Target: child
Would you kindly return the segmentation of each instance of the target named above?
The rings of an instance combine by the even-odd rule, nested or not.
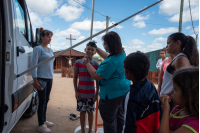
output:
[[[156,132],[160,126],[160,119],[162,112],[161,102],[160,102],[158,94],[155,87],[153,83],[151,83],[148,79],[144,78],[148,75],[148,71],[150,66],[150,62],[148,58],[145,54],[138,51],[139,52],[132,53],[127,56],[124,61],[124,69],[126,78],[132,81],[133,83],[130,87],[130,91],[125,95],[123,103],[124,105],[124,120],[123,133],[156,133]]]
[[[173,101],[177,106],[171,111],[170,118],[169,117],[170,107],[169,103],[171,98],[169,97],[171,96],[164,95],[160,97],[163,107],[163,112],[159,133],[198,133],[199,131],[199,68],[189,67],[191,68],[186,68],[178,70],[175,72],[172,79],[174,88],[172,97]]]
[[[86,66],[83,63],[85,57],[82,59],[77,60],[73,68],[74,70],[74,77],[73,79],[75,92],[75,96],[77,100],[77,111],[81,112],[80,113],[81,132],[84,133],[85,133],[84,127],[85,125],[85,115],[86,111],[88,112],[89,128],[89,133],[92,133],[93,116],[94,108],[94,102],[97,100],[99,91],[98,83],[96,80],[96,94],[95,91],[94,80],[90,75],[88,71]],[[96,54],[96,50],[97,46],[96,46],[95,42],[89,42],[86,47],[85,50],[87,58],[89,59],[92,66],[96,69],[98,69],[98,63],[92,60],[93,55]],[[77,80],[79,77],[79,82],[77,87]]]

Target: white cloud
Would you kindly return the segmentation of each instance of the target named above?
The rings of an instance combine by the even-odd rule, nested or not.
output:
[[[140,34],[144,36],[148,34],[145,33]]]
[[[78,30],[71,28],[66,29],[68,30],[59,31],[59,28],[57,31],[56,29],[55,36],[62,36],[69,37],[70,35],[71,33],[71,35],[76,37],[81,35],[81,34]]]
[[[81,16],[81,14],[84,10],[83,8],[79,8],[74,6],[67,6],[67,4],[65,4],[61,6],[61,8],[56,10],[55,15],[59,15],[61,17],[59,18],[64,18],[66,22],[67,21],[73,21],[77,19]]]
[[[167,38],[159,37],[160,38],[155,38],[152,42],[152,44],[147,46],[146,52],[152,51],[156,50],[161,49],[166,46],[165,43],[166,45]],[[160,42],[164,42],[164,44],[162,43]]]
[[[199,6],[195,6],[195,7],[191,9],[192,13],[192,17],[193,21],[198,20],[199,20]],[[183,16],[182,20],[183,24],[185,22],[191,21],[190,10],[189,9],[184,11],[183,12]],[[174,15],[170,18],[168,20],[172,22],[179,22],[179,13],[178,13]]]
[[[150,17],[150,15],[145,16],[137,15],[133,18],[133,21],[135,21],[148,20]]]
[[[56,0],[26,0],[28,7],[38,13],[43,16],[50,14],[50,13],[54,13],[54,11],[58,6],[58,1]]]
[[[161,3],[159,7],[159,13],[169,16],[171,17],[168,20],[172,22],[178,22],[179,20],[180,4],[181,0],[168,0],[161,2]],[[199,20],[199,0],[190,0],[191,9],[192,13],[193,20],[196,21],[194,20]],[[183,16],[183,22],[187,22],[190,21],[191,17],[190,19],[190,13],[188,0],[186,0],[184,1]]]
[[[162,28],[158,30],[154,29],[153,30],[148,32],[149,34],[154,35],[158,35],[158,36],[170,33],[177,32],[178,32],[178,28],[174,27],[170,27],[168,28]]]
[[[43,22],[39,16],[39,15],[34,12],[29,12],[31,22],[32,26],[36,26],[34,27],[39,26],[40,26],[44,23]]]
[[[166,42],[167,40],[167,38],[160,37],[155,39],[154,39],[153,43],[157,43],[158,41],[162,41]]]
[[[133,23],[133,26],[138,28],[142,28],[146,27],[146,25],[144,21],[138,21],[137,23]]]
[[[140,51],[141,51],[142,47],[141,45],[135,45],[131,46],[123,46],[127,55],[133,52]]]
[[[79,22],[74,22],[70,27],[75,29],[82,30],[90,30],[91,28],[91,20],[87,19],[83,20],[85,21]],[[106,28],[106,21],[93,21],[93,29],[96,30],[102,30]],[[119,25],[115,27],[118,28],[120,29],[124,27],[120,25]],[[114,25],[112,24],[116,22],[109,22],[109,26]]]
[[[192,26],[188,26],[184,29],[190,29],[191,27]]]
[[[196,31],[194,32],[198,33],[199,31],[199,26],[197,26],[194,28],[194,31],[192,29],[190,32],[194,33],[192,32]]]
[[[196,41],[196,35],[195,34],[191,34],[193,35],[189,35],[192,36]]]
[[[75,6],[82,6],[79,4],[73,0],[67,0],[70,5]],[[78,0],[79,3],[83,4],[87,1],[84,0]]]
[[[147,47],[148,51],[152,51],[156,50],[161,49],[163,48],[163,44],[161,43],[152,43],[152,45],[148,45]]]
[[[142,41],[138,39],[133,39],[131,42],[132,45],[143,45],[146,44]]]
[[[151,13],[154,14],[156,12],[154,11]]]
[[[51,20],[51,18],[47,17],[45,17],[44,20],[44,22],[50,22]]]

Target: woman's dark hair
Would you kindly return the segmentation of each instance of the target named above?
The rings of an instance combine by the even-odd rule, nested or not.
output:
[[[116,32],[110,31],[112,32],[109,32],[102,37],[102,40],[105,41],[108,46],[110,55],[114,55],[119,54],[123,52],[124,52],[122,45],[121,40],[119,36]]]
[[[150,63],[149,59],[147,55],[139,51],[132,53],[127,56],[124,61],[124,68],[134,75],[135,79],[138,81],[139,81],[145,78],[148,74],[149,69],[150,67]]]
[[[197,48],[196,42],[193,37],[189,36],[186,36],[185,34],[177,32],[178,33],[174,33],[169,36],[171,40],[172,39],[175,43],[178,39],[181,43],[181,50],[187,57],[191,65],[195,66],[199,66],[199,54]]]
[[[41,28],[39,29],[40,33],[40,43],[42,43],[42,41],[41,36],[45,37],[47,35],[48,37],[50,33],[52,37],[53,36],[53,32],[48,30],[43,30],[43,28]]]
[[[182,94],[185,101],[184,102],[184,106],[186,110],[187,113],[189,113],[189,115],[199,118],[199,68],[195,67],[188,67],[190,68],[185,68],[177,70],[173,75],[173,79],[172,77],[173,82],[179,86],[182,91]]]
[[[93,47],[97,49],[97,47],[96,42],[91,42],[87,43],[86,47],[89,46]]]

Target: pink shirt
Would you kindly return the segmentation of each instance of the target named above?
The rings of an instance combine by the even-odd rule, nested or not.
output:
[[[170,131],[174,131],[181,127],[182,126],[183,126],[189,129],[195,133],[199,133],[199,121],[196,117],[192,117],[188,115],[184,116],[178,116],[179,113],[185,109],[186,108],[182,108],[178,106],[179,107],[175,107],[171,112],[170,115],[171,119],[170,117],[169,127]]]
[[[170,63],[169,62],[169,58],[165,59],[162,63],[163,67],[163,73],[167,67]],[[164,77],[164,73],[162,78],[163,80]]]

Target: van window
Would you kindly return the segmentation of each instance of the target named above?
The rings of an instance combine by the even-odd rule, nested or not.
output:
[[[24,11],[21,6],[17,0],[15,0],[15,4],[17,17],[17,21],[20,32],[24,35],[25,38],[26,36],[25,20]]]
[[[32,33],[30,19],[28,14],[28,10],[27,12],[27,16],[28,26],[28,41],[31,46],[32,44]]]

